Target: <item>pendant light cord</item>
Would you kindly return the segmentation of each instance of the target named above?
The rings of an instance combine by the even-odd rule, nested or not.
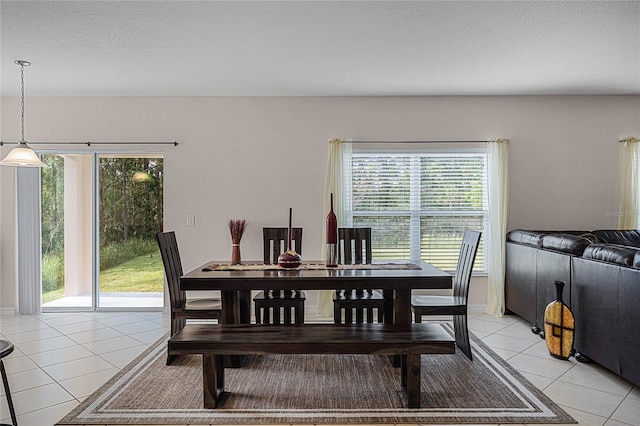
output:
[[[24,66],[25,65],[21,64],[21,142],[25,142],[24,129],[24,112],[25,108],[24,103]]]

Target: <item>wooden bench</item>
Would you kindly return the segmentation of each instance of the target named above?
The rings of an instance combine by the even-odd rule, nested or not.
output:
[[[418,324],[313,324],[280,326],[272,325],[189,324],[168,340],[169,355],[203,354],[203,391],[205,408],[216,408],[224,391],[224,369],[222,355],[306,354],[390,354],[401,355],[401,374],[402,388],[406,391],[409,408],[420,408],[420,392],[421,354],[455,354],[455,340],[438,324]]]

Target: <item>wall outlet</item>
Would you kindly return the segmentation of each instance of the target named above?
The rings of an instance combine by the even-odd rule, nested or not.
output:
[[[187,215],[187,226],[195,226],[195,215]]]

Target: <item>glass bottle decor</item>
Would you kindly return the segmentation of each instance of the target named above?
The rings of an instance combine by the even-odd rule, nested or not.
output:
[[[337,267],[338,260],[337,257],[337,240],[338,236],[337,229],[337,218],[334,212],[333,201],[333,193],[330,194],[330,211],[327,216],[326,221],[326,267]]]
[[[568,306],[563,302],[562,297],[563,289],[565,285],[565,281],[553,281],[556,288],[557,295],[556,300],[548,304],[545,310],[544,317],[544,325],[546,345],[551,355],[557,358],[563,359],[567,359],[571,356],[573,348],[574,318]]]

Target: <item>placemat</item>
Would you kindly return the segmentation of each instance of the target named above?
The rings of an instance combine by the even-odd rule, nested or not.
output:
[[[421,267],[412,263],[387,263],[338,265],[337,267],[328,267],[324,264],[320,263],[304,263],[298,267],[294,268],[284,268],[275,264],[261,264],[257,263],[247,264],[236,264],[238,265],[211,263],[203,268],[202,271],[257,271],[280,270],[420,270]]]

